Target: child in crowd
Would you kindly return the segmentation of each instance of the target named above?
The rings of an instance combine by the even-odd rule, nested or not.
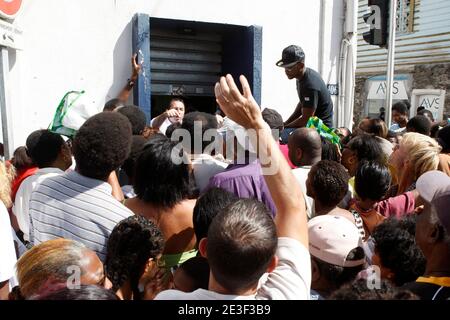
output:
[[[364,161],[359,163],[355,178],[355,190],[358,197],[351,201],[350,210],[354,216],[359,216],[362,221],[364,229],[364,235],[363,239],[367,240],[376,226],[383,222],[385,217],[379,213],[376,209],[377,202],[383,199],[391,184],[391,177],[388,168],[380,162],[374,161]]]
[[[380,269],[381,278],[389,280],[394,285],[399,287],[409,282],[414,281],[425,272],[426,260],[422,252],[417,245],[415,241],[415,229],[416,225],[415,216],[410,216],[400,220],[393,218],[388,219],[376,227],[372,235],[374,240],[375,248],[375,253],[372,258],[372,264],[377,265]]]

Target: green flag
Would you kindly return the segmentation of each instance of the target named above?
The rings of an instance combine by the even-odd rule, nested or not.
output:
[[[87,119],[98,112],[92,108],[86,103],[83,101],[85,96],[85,91],[70,91],[65,94],[58,105],[52,121],[49,126],[49,131],[72,138],[74,137],[77,131]]]
[[[314,117],[310,117],[307,123],[306,127],[316,129],[320,136],[321,136],[332,142],[332,143],[337,145],[340,147],[341,145],[339,136],[334,132],[334,129],[329,128],[324,124],[323,124],[322,120],[315,116]]]

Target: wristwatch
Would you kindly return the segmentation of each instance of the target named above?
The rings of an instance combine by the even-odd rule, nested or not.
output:
[[[135,82],[135,80],[128,79],[127,85],[130,89],[131,88],[134,86]]]

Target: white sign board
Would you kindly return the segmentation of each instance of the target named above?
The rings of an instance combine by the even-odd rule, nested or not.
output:
[[[386,81],[369,81],[369,91],[367,99],[370,100],[382,100],[386,99]],[[408,100],[408,97],[405,84],[405,81],[393,81],[393,100]]]
[[[411,106],[410,113],[410,117],[416,116],[418,107],[423,107],[433,113],[433,116],[436,121],[440,121],[443,119],[443,115],[445,96],[445,90],[433,89],[414,89],[412,92]]]
[[[0,46],[8,47],[11,48],[21,50],[23,49],[23,32],[15,26],[2,20],[0,20]]]

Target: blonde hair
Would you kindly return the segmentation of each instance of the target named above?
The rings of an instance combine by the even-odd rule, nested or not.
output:
[[[81,276],[84,272],[83,254],[88,249],[81,243],[71,240],[61,238],[47,241],[40,244],[32,248],[23,255],[18,261],[16,266],[21,295],[26,298],[39,293],[49,283],[53,284],[57,283],[65,285],[68,279],[72,274],[72,267],[79,268]]]
[[[8,208],[12,205],[11,196],[11,183],[14,178],[15,174],[15,171],[13,166],[11,165],[7,168],[4,162],[0,161],[0,199],[7,208]]]
[[[428,136],[422,134],[416,133],[410,133],[404,134],[402,139],[400,145],[404,147],[408,155],[408,160],[412,163],[412,167],[414,171],[414,180],[416,180],[423,174],[428,171],[437,170],[439,163],[439,155],[442,148],[439,145],[435,140]]]

